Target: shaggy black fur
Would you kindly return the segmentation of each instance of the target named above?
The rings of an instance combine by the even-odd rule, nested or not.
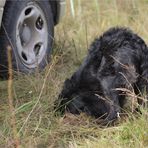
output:
[[[68,111],[74,114],[79,114],[80,112],[84,112],[97,118],[101,117],[101,118],[106,120],[107,122],[113,120],[117,118],[118,113],[120,113],[125,99],[125,93],[120,88],[125,88],[129,90],[134,90],[137,95],[138,95],[144,91],[148,92],[148,48],[144,41],[137,35],[130,30],[126,28],[112,28],[107,31],[100,37],[94,40],[90,47],[89,52],[87,56],[82,64],[78,70],[73,74],[71,78],[66,80],[64,84],[63,89],[59,97],[61,100],[61,110],[63,109]],[[140,99],[138,103],[143,103]]]

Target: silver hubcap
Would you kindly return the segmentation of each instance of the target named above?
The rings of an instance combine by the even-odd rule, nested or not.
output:
[[[46,19],[43,12],[39,6],[35,4],[30,4],[22,10],[22,12],[19,17],[18,20],[16,28],[16,43],[19,56],[23,64],[29,68],[35,68],[43,59],[46,53],[47,46],[48,42],[48,31]]]

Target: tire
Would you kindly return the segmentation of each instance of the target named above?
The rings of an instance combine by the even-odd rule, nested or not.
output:
[[[41,1],[37,0],[22,0],[20,1],[7,1],[4,10],[0,34],[0,74],[1,77],[6,77],[8,72],[8,67],[7,46],[10,45],[12,49],[12,64],[13,70],[18,71],[24,73],[30,73],[34,72],[37,67],[41,71],[48,63],[49,62],[52,45],[53,38],[54,34],[54,26],[52,10],[48,0]]]

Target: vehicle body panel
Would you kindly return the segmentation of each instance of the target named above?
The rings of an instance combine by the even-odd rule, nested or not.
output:
[[[1,22],[3,13],[4,7],[6,0],[0,0],[0,25],[1,27]]]
[[[65,11],[65,7],[66,3],[65,0],[59,0],[58,3],[57,9],[58,13],[57,11],[57,16],[56,20],[58,20],[56,22],[58,23],[63,16]]]

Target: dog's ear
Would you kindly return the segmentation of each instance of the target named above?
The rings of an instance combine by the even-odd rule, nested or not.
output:
[[[70,89],[72,86],[71,80],[70,79],[66,79],[63,86],[62,90],[58,97],[58,99],[55,103],[56,105],[56,109],[55,107],[56,111],[59,111],[63,114],[65,111],[65,105],[64,105],[67,101],[68,103],[68,99],[70,95],[69,87]]]

